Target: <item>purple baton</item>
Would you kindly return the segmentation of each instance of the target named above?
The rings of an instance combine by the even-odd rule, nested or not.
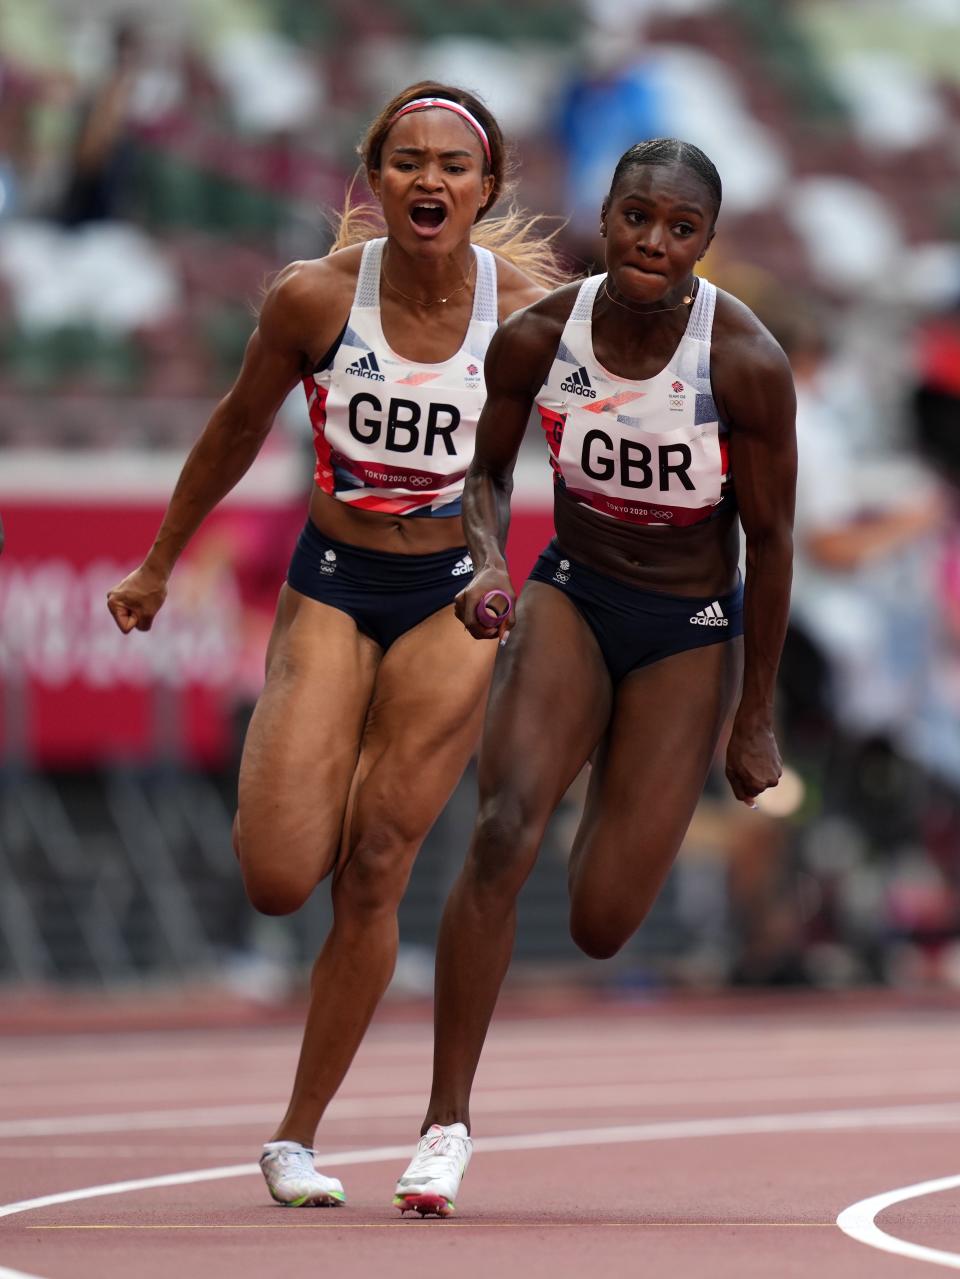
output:
[[[498,626],[512,615],[514,607],[513,601],[504,591],[497,589],[486,592],[476,606],[476,617],[481,626],[492,629]],[[499,611],[491,605],[500,600],[507,606]]]

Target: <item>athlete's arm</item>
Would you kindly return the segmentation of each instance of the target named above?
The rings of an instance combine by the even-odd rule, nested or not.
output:
[[[240,480],[256,458],[272,426],[276,412],[302,373],[312,298],[317,282],[317,262],[288,268],[266,296],[256,328],[247,345],[242,366],[234,385],[215,409],[184,464],[155,541],[143,564],[108,593],[108,606],[121,630],[128,632],[134,628],[148,631],[166,596],[167,580],[178,558],[205,517]]]
[[[792,532],[796,482],[795,393],[789,364],[781,348],[745,309],[736,304],[737,311],[716,346],[714,388],[720,414],[730,427],[730,460],[746,544],[746,571],[744,589],[744,684],[727,751],[726,773],[736,798],[751,803],[758,793],[778,783],[782,768],[773,728],[773,707],[777,672],[788,620],[792,566]]]
[[[536,391],[541,386],[556,348],[555,323],[535,309],[518,312],[497,331],[488,349],[484,367],[487,397],[478,422],[475,453],[466,477],[463,498],[463,521],[466,538],[477,574],[456,600],[456,613],[474,636],[487,639],[503,632],[509,621],[496,630],[481,627],[475,619],[476,602],[489,590],[501,590],[512,600],[516,597],[505,561],[505,547],[509,526],[514,464],[524,435]]]

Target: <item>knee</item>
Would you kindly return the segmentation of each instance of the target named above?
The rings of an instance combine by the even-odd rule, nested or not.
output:
[[[573,916],[570,926],[571,937],[580,950],[593,959],[609,959],[618,953],[630,935],[623,935],[605,926],[598,927]]]
[[[590,958],[600,960],[612,958],[620,951],[627,938],[614,936],[610,933],[586,928],[572,922],[571,927],[571,935],[577,947]]]
[[[348,912],[353,915],[368,916],[395,912],[403,895],[420,841],[417,836],[390,823],[380,823],[360,831],[351,845],[348,856],[334,889],[334,905],[338,915]]]
[[[287,915],[295,912],[305,903],[316,885],[316,880],[307,881],[301,876],[297,876],[289,866],[279,865],[267,859],[244,857],[244,845],[240,838],[238,820],[235,818],[233,829],[233,848],[240,866],[245,892],[250,904],[260,913],[272,916]]]
[[[481,891],[515,895],[527,877],[535,859],[542,831],[540,823],[535,820],[522,803],[508,796],[500,796],[481,805],[470,852],[464,871]]]
[[[245,892],[250,903],[259,913],[270,916],[280,916],[294,913],[307,901],[315,885],[305,886],[278,875],[266,874],[259,872],[245,872],[243,876]]]
[[[595,959],[609,959],[616,955],[635,933],[643,919],[617,917],[616,912],[592,910],[574,903],[570,918],[570,934],[575,944],[588,956]]]

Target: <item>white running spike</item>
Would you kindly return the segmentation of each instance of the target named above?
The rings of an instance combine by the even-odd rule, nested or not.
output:
[[[432,1125],[420,1140],[412,1161],[397,1183],[393,1203],[403,1213],[409,1210],[418,1211],[422,1217],[430,1214],[445,1217],[453,1214],[459,1187],[472,1155],[472,1142],[465,1126],[460,1122],[448,1126]]]
[[[298,1143],[289,1140],[265,1143],[259,1163],[269,1191],[276,1202],[288,1207],[311,1206],[338,1206],[344,1203],[345,1195],[340,1181],[323,1175],[316,1170],[314,1163],[314,1152]]]

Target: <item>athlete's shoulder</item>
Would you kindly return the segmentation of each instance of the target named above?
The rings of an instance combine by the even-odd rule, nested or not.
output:
[[[551,287],[533,278],[523,266],[498,253],[494,252],[497,271],[499,313],[501,322],[518,310],[544,299],[559,288],[567,286],[555,284]],[[562,280],[562,273],[556,272]]]
[[[276,274],[266,296],[286,305],[301,306],[320,301],[329,304],[332,291],[355,287],[364,245],[352,245],[319,258],[293,261]]]
[[[556,353],[566,320],[575,302],[579,285],[569,284],[545,294],[510,315],[499,328],[491,344],[487,362],[487,389],[499,384],[532,392],[539,389],[547,375]]]
[[[346,322],[354,294],[363,245],[354,245],[319,259],[293,261],[278,272],[268,288],[260,308],[259,327],[262,338],[284,346],[294,345],[309,352],[318,341],[325,350]]]
[[[735,365],[737,373],[759,375],[770,373],[790,377],[789,361],[781,346],[752,310],[737,297],[717,287],[717,299],[711,343],[713,360]]]
[[[509,316],[502,327],[503,334],[513,343],[551,346],[551,350],[555,351],[564,327],[575,304],[581,281],[562,285],[549,292],[543,292]]]
[[[711,379],[717,404],[723,418],[731,425],[742,427],[767,423],[779,431],[792,427],[796,402],[792,371],[787,357],[781,346],[750,308],[731,294],[719,290],[711,344]]]

